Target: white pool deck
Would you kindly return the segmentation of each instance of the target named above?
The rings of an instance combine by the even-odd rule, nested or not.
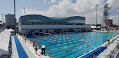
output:
[[[36,54],[31,42],[27,40],[25,44],[23,37],[18,35],[17,36],[18,38],[23,47],[27,54],[29,58],[51,58],[48,56],[41,55],[41,50],[39,48],[37,53],[38,54]]]
[[[18,35],[17,36],[22,46],[29,58],[51,58],[49,56],[45,56],[40,54],[41,50],[39,49],[37,53],[36,55],[34,48],[33,50],[32,42],[31,44],[27,39],[26,43],[25,44],[23,37]],[[12,52],[13,50],[12,58],[19,58],[17,50],[14,39],[14,37],[11,38],[13,38],[12,43],[13,41],[13,49]]]
[[[10,57],[14,58],[18,58],[19,57],[18,54],[17,49],[14,38],[13,37],[12,35],[11,39],[12,37],[12,56]]]

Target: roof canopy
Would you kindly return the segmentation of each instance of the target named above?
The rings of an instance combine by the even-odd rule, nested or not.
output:
[[[8,52],[8,49],[10,37],[10,31],[6,30],[4,30],[4,31],[0,33],[0,46],[1,44],[0,49],[0,55],[5,54],[9,53]]]
[[[31,20],[36,20],[34,21],[39,20],[45,22],[67,22],[73,20],[85,20],[85,17],[77,16],[68,17],[64,18],[58,18],[52,17],[48,17],[41,15],[31,14],[33,15],[28,15],[22,16],[19,18],[21,22],[25,22]]]

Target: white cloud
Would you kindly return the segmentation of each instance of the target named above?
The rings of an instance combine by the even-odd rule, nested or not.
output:
[[[119,20],[119,8],[118,10],[119,6],[119,0],[107,0],[107,3],[109,3],[109,6],[113,8],[112,9],[110,9],[114,11],[118,13],[115,15],[110,16],[110,19],[113,19],[113,23],[116,24],[118,24],[119,26],[118,20],[119,22],[118,18]]]
[[[111,9],[115,9],[119,8],[119,0],[109,0],[106,2],[110,4],[109,5],[113,8]]]
[[[34,10],[30,9],[25,9],[25,15],[30,14],[35,14],[46,15],[47,13],[43,11]],[[24,10],[22,10],[22,15],[24,15]]]
[[[53,3],[57,2],[57,0],[51,0],[51,3]]]
[[[118,15],[112,16],[109,18],[113,20],[113,24],[115,24],[119,25],[119,16]]]
[[[45,0],[43,0],[43,3],[47,3],[47,1]]]
[[[58,4],[52,6],[46,11],[41,11],[29,9],[27,9],[27,14],[38,14],[47,16],[52,17],[63,17],[76,16],[77,15],[78,16],[82,16],[86,17],[86,23],[91,23],[95,24],[96,10],[95,12],[96,8],[96,4],[98,4],[99,5],[98,10],[98,23],[101,23],[101,21],[103,18],[103,12],[104,0],[76,0],[76,3],[72,3],[72,0],[62,0],[58,2]],[[118,2],[117,4],[117,0],[112,0],[114,1],[111,0],[109,0],[105,3],[108,3],[115,8],[119,7]],[[57,1],[55,0],[51,0],[53,3]],[[116,6],[115,4],[116,2]]]

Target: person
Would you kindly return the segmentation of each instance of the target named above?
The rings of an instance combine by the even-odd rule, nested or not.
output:
[[[37,48],[38,50],[37,46],[37,42],[35,45],[35,52],[37,55]]]
[[[24,34],[24,39],[26,44],[27,35]]]
[[[108,38],[108,44],[110,44],[110,40]]]
[[[35,45],[35,40],[33,40],[33,49]]]
[[[117,43],[119,46],[119,41],[117,39]]]
[[[108,55],[104,55],[107,57],[111,57],[110,54],[110,52]]]
[[[12,52],[12,48],[10,46],[9,48],[9,56],[11,57]]]
[[[12,49],[13,48],[9,47],[9,53],[12,54]]]
[[[25,38],[25,44],[26,42],[26,36]]]
[[[42,54],[41,52],[42,56],[44,54],[45,56],[45,45],[42,45],[41,49],[42,47]]]

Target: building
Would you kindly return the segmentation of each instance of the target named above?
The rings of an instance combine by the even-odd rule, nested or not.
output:
[[[5,15],[5,27],[12,26],[10,25],[15,25],[15,15],[13,14],[9,14]]]
[[[108,23],[109,27],[111,25],[113,25],[113,20],[109,19],[108,18]]]
[[[91,27],[86,25],[85,24],[85,17],[77,16],[70,17],[64,18],[59,18],[47,17],[42,15],[38,15],[32,14],[34,15],[29,15],[21,16],[19,19],[19,26],[18,26],[19,28],[19,32],[23,33],[27,33],[31,32],[36,31],[47,33],[60,32],[74,32],[83,31],[87,31],[91,29]]]
[[[96,30],[96,26],[91,26],[91,30]],[[101,28],[101,26],[97,26],[97,30],[100,30]]]

